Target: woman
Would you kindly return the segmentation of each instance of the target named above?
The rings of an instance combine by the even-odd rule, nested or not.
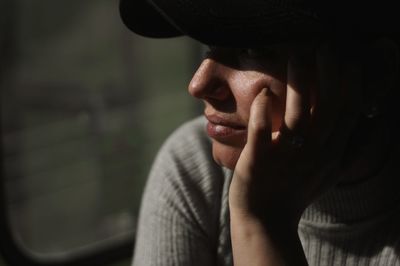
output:
[[[171,136],[159,153],[149,177],[141,210],[133,265],[232,265],[337,265],[400,265],[398,224],[400,216],[397,163],[397,147],[391,142],[397,134],[396,100],[398,81],[398,45],[385,34],[376,34],[388,30],[392,24],[391,18],[383,17],[372,33],[362,32],[360,27],[370,23],[368,11],[354,18],[345,12],[336,15],[337,9],[328,10],[294,2],[281,6],[278,2],[238,1],[230,3],[197,1],[188,2],[154,0],[150,3],[122,0],[121,13],[126,24],[135,32],[149,37],[168,37],[186,34],[210,46],[210,50],[189,84],[189,93],[205,102],[204,118],[199,118],[184,125]],[[373,10],[375,17],[382,10]]]

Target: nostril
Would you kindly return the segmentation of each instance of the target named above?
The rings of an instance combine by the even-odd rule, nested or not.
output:
[[[224,69],[219,63],[213,60],[209,59],[205,59],[202,63],[199,68],[194,75],[189,85],[188,90],[192,96],[197,98],[207,100],[205,99],[223,100],[228,97],[229,97],[230,93],[229,86],[227,85],[226,78],[227,76]]]
[[[224,100],[228,98],[231,94],[230,90],[227,84],[221,80],[216,79],[212,78],[213,79],[208,79],[207,82],[200,82],[192,80],[192,81],[189,85],[188,89],[190,94],[194,97],[201,99],[207,100],[208,99],[220,100]]]
[[[224,84],[218,84],[212,89],[211,90],[205,97],[208,98],[222,101],[230,97],[231,93],[229,88]]]

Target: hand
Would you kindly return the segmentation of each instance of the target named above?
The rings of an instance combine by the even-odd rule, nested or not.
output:
[[[283,122],[279,132],[271,133],[271,102],[273,97],[268,89],[263,89],[253,101],[248,128],[248,139],[235,168],[234,175],[230,189],[229,199],[231,208],[272,222],[275,220],[279,222],[285,221],[296,224],[306,206],[326,189],[339,180],[333,178],[332,173],[337,169],[360,111],[361,87],[361,73],[358,66],[353,62],[340,62],[335,51],[329,47],[324,47],[314,52],[307,48],[293,50],[288,63],[286,106]],[[299,147],[300,143],[296,143],[296,137],[298,142],[304,138],[304,143]],[[318,87],[314,85],[317,79],[319,83]]]
[[[272,94],[266,87],[261,91],[252,103],[248,131],[247,142],[236,165],[229,193],[229,201],[231,216],[231,227],[233,250],[235,265],[307,265],[297,233],[297,226],[302,213],[309,203],[338,181],[334,177],[339,168],[341,159],[360,111],[361,87],[361,70],[353,61],[340,61],[336,51],[326,46],[315,51],[307,48],[294,49],[290,55],[288,64],[286,106],[284,118],[279,132],[272,132],[271,111]]]

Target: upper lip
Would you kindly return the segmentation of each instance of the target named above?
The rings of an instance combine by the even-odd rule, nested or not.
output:
[[[213,123],[214,124],[232,128],[237,129],[245,129],[246,127],[241,122],[236,120],[237,119],[228,119],[223,117],[223,116],[216,114],[209,114],[211,115],[205,114],[205,116],[209,122]]]

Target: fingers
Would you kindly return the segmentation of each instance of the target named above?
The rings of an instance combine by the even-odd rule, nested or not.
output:
[[[287,84],[286,107],[284,118],[284,126],[290,131],[303,136],[309,125],[310,117],[310,92],[312,85],[312,81],[314,73],[314,53],[309,49],[300,48],[293,52],[289,58],[287,74]]]
[[[269,88],[263,88],[253,101],[250,112],[250,116],[248,126],[248,133],[247,146],[252,150],[253,156],[266,149],[271,142],[272,120],[272,112],[271,108],[272,104],[272,94]]]
[[[346,92],[341,102],[342,102],[340,110],[337,110],[337,117],[336,122],[325,143],[324,148],[326,151],[323,157],[327,161],[336,159],[337,163],[343,163],[346,159],[345,152],[360,138],[360,134],[365,134],[365,132],[353,132],[358,125],[358,119],[361,111],[362,95],[363,90],[365,87],[362,81],[362,70],[359,64],[360,63],[348,61],[342,65],[342,79],[346,81],[342,86]]]
[[[272,107],[272,96],[269,88],[263,88],[253,100],[250,111],[250,116],[248,124],[247,141],[245,146],[240,155],[235,168],[233,182],[244,184],[248,184],[251,180],[255,172],[257,172],[260,167],[265,167],[265,162],[268,161],[267,157],[269,145],[271,142],[272,118],[271,105]]]
[[[311,103],[310,98],[313,85],[313,81],[315,73],[315,55],[312,47],[297,46],[291,50],[289,56],[287,72],[287,79],[286,102],[284,118],[279,132],[278,141],[279,150],[285,153],[294,151],[303,146],[310,124],[311,112]]]
[[[313,107],[312,124],[312,131],[310,135],[317,149],[323,147],[327,140],[334,130],[337,122],[342,103],[340,78],[341,74],[337,51],[329,44],[325,44],[316,51],[316,69],[317,83],[315,94],[315,103]]]

